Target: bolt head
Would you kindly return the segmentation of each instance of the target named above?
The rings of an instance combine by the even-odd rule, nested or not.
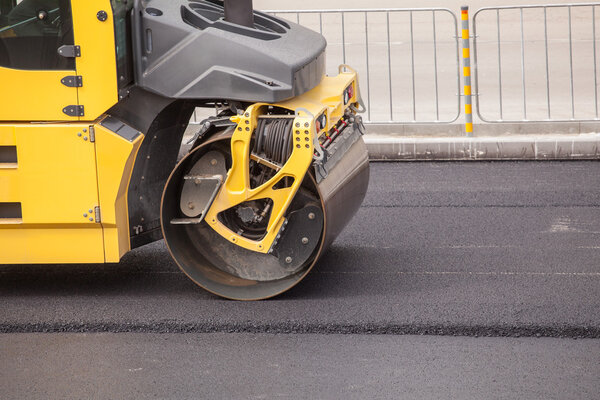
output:
[[[301,240],[302,244],[306,245],[307,243],[308,245],[309,239],[307,237],[303,237]]]
[[[188,208],[192,210],[196,207],[195,206],[193,202],[189,202],[188,204]]]
[[[89,214],[85,213],[84,212],[83,217],[87,217],[88,215]]]
[[[102,22],[106,21],[108,16],[106,12],[107,11],[101,10],[97,12],[97,19]]]
[[[315,215],[315,214],[311,212],[311,213],[308,214],[308,218],[311,220],[314,220],[316,216]]]
[[[285,262],[289,264],[290,263],[293,261],[291,257],[287,256],[289,257],[286,257]]]
[[[217,164],[217,160],[216,159],[212,159],[210,163],[212,166],[213,164],[213,166]]]

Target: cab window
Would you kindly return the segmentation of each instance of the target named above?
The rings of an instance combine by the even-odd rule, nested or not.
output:
[[[75,70],[75,62],[73,58],[66,58],[59,55],[57,49],[63,45],[74,45],[70,0],[0,0],[0,67],[29,70]]]
[[[124,0],[111,0],[111,4],[114,18],[115,42],[118,79],[118,88],[122,89],[132,83],[133,79],[133,64],[130,39],[131,35],[131,20],[130,15],[133,3],[132,1]]]

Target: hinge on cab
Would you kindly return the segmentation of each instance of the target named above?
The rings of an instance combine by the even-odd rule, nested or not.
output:
[[[84,106],[82,105],[70,105],[63,108],[63,113],[69,116],[76,117],[84,116]]]
[[[81,87],[83,86],[82,81],[82,76],[80,75],[70,75],[62,78],[61,81],[62,84],[68,87]]]
[[[95,222],[97,223],[101,223],[101,213],[100,208],[99,206],[95,206],[94,210],[95,218]]]
[[[64,45],[60,47],[59,47],[57,51],[59,55],[67,58],[71,58],[80,57],[81,55],[80,45]]]
[[[93,125],[90,125],[89,128],[89,136],[90,142],[95,142],[95,129]]]

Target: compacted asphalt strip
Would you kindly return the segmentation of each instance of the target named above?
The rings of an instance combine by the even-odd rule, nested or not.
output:
[[[131,251],[116,265],[20,265],[0,266],[0,332],[196,332],[414,334],[476,336],[510,336],[600,338],[600,162],[459,162],[455,163],[372,163],[370,188],[362,208],[308,277],[289,292],[267,301],[239,302],[220,299],[196,287],[175,265],[162,241]]]

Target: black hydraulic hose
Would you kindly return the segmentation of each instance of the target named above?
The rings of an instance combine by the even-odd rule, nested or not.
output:
[[[262,150],[262,148],[264,140],[264,134],[265,120],[261,120],[259,119],[257,126],[255,138],[255,142],[254,153],[259,155]]]
[[[283,159],[284,156],[283,151],[283,146],[285,139],[285,124],[286,126],[285,120],[280,120],[278,125],[279,125],[278,135],[277,154],[278,163],[283,164],[284,160]]]
[[[275,128],[276,136],[274,144],[274,153],[273,157],[275,161],[275,162],[279,163],[281,162],[280,158],[281,136],[281,120],[276,120],[275,123]]]
[[[289,141],[287,158],[289,159],[293,150],[294,143],[293,130],[293,120],[290,120],[289,123],[288,132],[290,140]]]
[[[285,121],[284,128],[284,132],[285,138],[282,150],[283,158],[283,162],[287,162],[289,158],[290,154],[290,143],[292,140],[291,123],[293,123],[293,121],[289,120]]]

